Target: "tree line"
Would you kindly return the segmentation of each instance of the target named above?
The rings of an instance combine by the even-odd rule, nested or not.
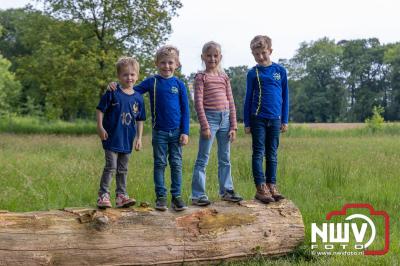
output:
[[[123,1],[84,0],[43,0],[44,10],[36,10],[30,6],[20,9],[0,10],[0,114],[34,115],[54,119],[73,120],[77,118],[93,118],[95,107],[108,82],[115,77],[114,63],[120,55],[133,55],[139,59],[141,66],[141,79],[155,72],[153,58],[156,48],[166,41],[171,31],[171,21],[181,6],[180,0]],[[371,115],[374,106],[382,106],[385,120],[400,120],[400,43],[381,44],[377,38],[335,41],[326,37],[315,41],[301,43],[292,59],[282,59],[277,62],[287,67],[290,90],[290,120],[297,122],[362,122]],[[236,105],[238,121],[243,119],[243,102],[245,97],[247,66],[238,66],[225,69],[230,78]],[[186,77],[178,73],[189,84],[195,74]],[[196,119],[193,106],[191,106],[192,118]]]
[[[13,84],[14,96],[9,97],[11,87],[0,83],[0,100],[5,107],[0,107],[1,114],[12,112],[24,115],[40,115],[51,119],[60,118],[66,120],[73,120],[77,118],[92,118],[96,105],[108,82],[115,77],[115,61],[122,55],[133,55],[139,59],[141,67],[141,78],[154,72],[153,55],[159,43],[165,42],[172,29],[170,21],[177,14],[177,10],[182,6],[179,0],[124,0],[120,1],[100,0],[40,0],[44,6],[44,10],[36,10],[30,6],[20,9],[0,10],[0,73],[12,72],[6,80]]]

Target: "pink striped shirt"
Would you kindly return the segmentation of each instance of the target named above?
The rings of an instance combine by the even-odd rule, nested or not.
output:
[[[211,75],[204,72],[200,72],[195,75],[194,90],[194,97],[195,109],[197,113],[198,119],[202,130],[208,129],[209,125],[205,113],[206,110],[213,111],[220,111],[229,110],[230,114],[230,130],[237,130],[236,111],[232,93],[229,77],[223,73],[216,75]]]

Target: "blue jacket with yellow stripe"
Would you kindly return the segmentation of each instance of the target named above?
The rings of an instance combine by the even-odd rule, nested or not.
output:
[[[265,66],[257,65],[251,69],[249,71],[247,75],[247,84],[245,101],[244,106],[244,121],[245,127],[250,127],[250,122],[251,114],[262,118],[271,119],[280,119],[282,124],[288,124],[289,104],[289,91],[286,71],[284,67],[273,62],[270,66]]]
[[[159,130],[168,131],[178,129],[179,127],[181,134],[189,135],[189,125],[190,115],[187,91],[183,82],[175,76],[169,78],[165,78],[159,75],[155,75],[146,79],[133,88],[138,92],[142,94],[148,92],[150,96],[150,100],[153,128]]]

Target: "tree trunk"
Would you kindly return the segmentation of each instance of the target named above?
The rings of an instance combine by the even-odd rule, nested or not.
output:
[[[304,227],[300,211],[290,200],[284,200],[266,205],[253,201],[245,201],[239,204],[224,202],[216,202],[207,208],[191,207],[185,211],[179,213],[171,211],[159,212],[145,206],[127,209],[114,209],[100,210],[80,208],[67,208],[59,210],[19,213],[0,211],[0,265],[120,265],[137,265],[197,263],[212,263],[227,259],[233,260],[247,258],[257,254],[268,256],[282,255],[294,250],[304,240]]]

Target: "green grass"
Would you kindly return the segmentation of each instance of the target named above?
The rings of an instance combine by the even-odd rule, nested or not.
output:
[[[302,213],[306,231],[306,238],[304,244],[292,254],[277,259],[251,258],[246,261],[227,265],[400,265],[399,255],[400,229],[399,217],[400,209],[399,179],[400,159],[400,144],[398,131],[374,134],[356,134],[356,129],[346,133],[331,132],[315,134],[303,129],[302,133],[294,132],[298,129],[291,128],[292,132],[282,136],[279,157],[278,181],[281,191],[299,207]],[[99,183],[99,177],[103,169],[104,156],[99,139],[94,135],[71,136],[65,135],[22,134],[18,135],[3,133],[0,137],[0,209],[6,209],[10,211],[22,211],[56,209],[68,206],[87,206],[94,207]],[[340,208],[346,203],[358,203],[371,203],[378,210],[386,210],[391,218],[391,241],[390,252],[384,256],[311,256],[310,251],[310,233],[311,223],[322,223],[327,213]],[[151,137],[147,128],[144,140],[144,151],[133,153],[129,165],[128,192],[139,201],[154,202],[155,198],[153,190]],[[251,172],[251,142],[249,136],[244,136],[241,128],[238,140],[232,146],[232,170],[236,190],[247,199],[253,198],[254,190]],[[189,203],[191,176],[197,151],[198,134],[194,127],[189,146],[184,148],[183,185],[183,196]],[[207,171],[207,190],[210,198],[215,201],[218,195],[216,150],[214,146]],[[166,173],[169,181],[169,169]]]
[[[0,133],[27,134],[46,134],[69,135],[88,135],[96,133],[96,125],[95,120],[76,120],[72,122],[69,122],[61,120],[48,120],[41,117],[8,115],[0,116]],[[385,123],[381,128],[374,130],[366,126],[365,127],[340,130],[314,129],[307,127],[307,124],[289,124],[290,129],[286,134],[287,137],[348,137],[371,136],[381,136],[385,135],[396,136],[400,135],[400,123]],[[199,125],[192,121],[191,124],[191,134],[194,136],[198,136]],[[145,123],[145,127],[147,131],[150,131],[151,123]],[[238,136],[245,136],[242,129],[238,131]]]
[[[95,121],[81,120],[77,120],[73,122],[68,122],[60,120],[47,120],[43,118],[26,116],[0,116],[0,132],[12,133],[17,134],[70,134],[80,135],[87,134],[96,134],[96,125]]]

